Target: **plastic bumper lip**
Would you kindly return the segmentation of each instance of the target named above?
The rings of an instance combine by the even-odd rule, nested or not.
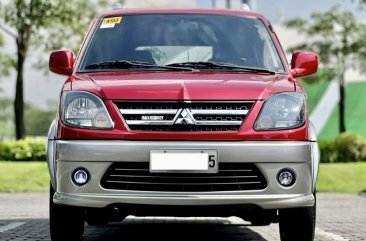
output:
[[[54,196],[54,202],[58,204],[88,207],[101,208],[115,204],[130,204],[153,205],[172,205],[176,206],[209,205],[235,205],[239,204],[243,205],[247,204],[252,206],[254,204],[264,209],[274,209],[298,207],[313,206],[315,202],[313,194],[304,195],[302,194],[284,194],[262,195],[173,195],[169,196],[165,195],[161,196],[157,195],[153,196],[149,195],[130,195],[116,194],[112,195],[100,194],[87,194],[65,193],[56,193]]]
[[[271,209],[312,206],[314,201],[312,184],[315,182],[313,172],[313,142],[306,141],[195,141],[72,141],[55,140],[55,181],[57,188],[54,198],[55,203],[66,205],[100,208],[115,204],[177,205],[218,205],[253,204],[266,209]],[[149,162],[150,150],[164,150],[166,149],[176,150],[181,149],[187,150],[194,149],[213,149],[218,150],[219,162],[238,163],[254,163],[266,178],[268,185],[264,190],[226,192],[204,192],[190,193],[168,192],[153,192],[118,190],[105,189],[101,187],[100,182],[106,170],[115,162]],[[277,173],[284,168],[289,168],[299,174],[295,185],[289,188],[281,187],[277,181]],[[78,167],[87,168],[91,175],[90,183],[82,187],[76,187],[71,180],[71,173]]]

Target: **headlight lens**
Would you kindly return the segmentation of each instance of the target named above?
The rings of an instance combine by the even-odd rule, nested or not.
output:
[[[266,130],[289,129],[294,128],[304,125],[306,116],[305,113],[305,98],[302,93],[290,92],[285,92],[283,93],[277,94],[267,99],[263,106],[259,116],[256,121],[254,127],[255,130]]]
[[[75,127],[83,128],[102,129],[110,129],[114,127],[113,123],[104,104],[100,98],[93,94],[87,92],[79,91],[67,91],[69,92],[64,92],[62,100],[62,121],[66,124]]]

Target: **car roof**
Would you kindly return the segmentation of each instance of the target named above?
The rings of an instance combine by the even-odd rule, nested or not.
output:
[[[114,16],[119,15],[142,14],[197,14],[228,15],[232,15],[250,17],[259,18],[266,22],[266,24],[270,24],[268,20],[261,14],[254,12],[242,10],[237,10],[217,9],[121,9],[117,10],[111,10],[102,12],[99,16],[100,17]]]

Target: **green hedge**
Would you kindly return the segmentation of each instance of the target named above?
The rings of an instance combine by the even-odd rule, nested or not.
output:
[[[46,161],[46,149],[45,151],[46,142],[42,140],[38,140],[33,138],[27,138],[27,139],[16,141],[0,141],[0,160],[11,161]]]
[[[349,133],[343,133],[333,140],[323,141],[319,141],[319,145],[321,154],[321,162],[324,163],[347,162],[366,161],[366,139],[358,135],[353,134]]]

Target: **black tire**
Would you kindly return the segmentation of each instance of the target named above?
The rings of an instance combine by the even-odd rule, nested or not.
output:
[[[312,207],[299,208],[287,209],[279,210],[279,221],[280,233],[281,241],[313,241],[315,234],[316,212],[316,204]]]
[[[58,205],[53,202],[53,196],[55,192],[51,184],[50,189],[50,200],[49,204],[50,204],[49,208],[50,222],[50,233],[52,241],[64,241],[68,240],[79,241],[83,240],[85,216],[85,211],[83,208],[68,206],[64,206]]]

